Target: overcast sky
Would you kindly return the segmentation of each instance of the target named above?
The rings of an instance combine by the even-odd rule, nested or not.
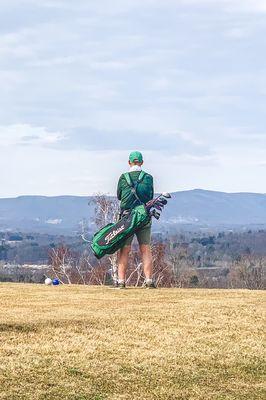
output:
[[[0,0],[0,198],[28,194],[56,195],[67,194],[86,195],[98,192],[115,193],[118,176],[127,169],[128,154],[132,150],[143,151],[146,170],[154,175],[156,190],[176,191],[197,188],[236,192],[241,191],[266,192],[266,0],[10,0]]]

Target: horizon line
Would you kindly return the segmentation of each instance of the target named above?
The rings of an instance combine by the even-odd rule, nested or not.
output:
[[[0,196],[0,200],[9,200],[22,198],[29,197],[38,197],[49,198],[70,197],[75,197],[84,198],[93,197],[97,195],[98,194],[105,195],[109,197],[116,197],[116,195],[108,193],[104,193],[100,192],[99,193],[84,195],[67,194],[55,195],[30,194],[13,196],[1,197]],[[171,194],[181,193],[184,192],[194,192],[198,191],[207,192],[217,193],[228,194],[243,194],[262,195],[266,195],[266,193],[260,192],[256,192],[244,191],[232,192],[219,190],[203,189],[199,188],[195,188],[193,189],[180,190],[174,191],[170,191]]]

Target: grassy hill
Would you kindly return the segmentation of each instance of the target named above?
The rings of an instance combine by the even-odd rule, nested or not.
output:
[[[264,363],[263,344],[263,319],[265,293],[261,291],[248,291],[160,289],[153,291],[138,289],[119,291],[101,287],[66,286],[48,287],[38,285],[0,284],[0,333],[1,337],[0,358],[0,400],[7,400],[56,400],[66,399],[71,400],[175,400],[248,400],[263,399],[263,367]]]

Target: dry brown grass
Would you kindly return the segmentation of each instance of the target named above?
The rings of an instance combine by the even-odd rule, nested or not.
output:
[[[11,400],[23,399],[40,400],[60,399],[83,400],[141,400],[160,399],[204,400],[263,399],[265,394],[263,383],[264,354],[263,349],[263,318],[265,294],[261,291],[229,290],[160,289],[156,291],[139,289],[120,291],[99,287],[66,286],[56,287],[16,284],[1,284],[0,327],[1,342],[0,359],[0,399]]]

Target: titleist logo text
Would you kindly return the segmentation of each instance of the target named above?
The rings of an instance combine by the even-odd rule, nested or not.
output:
[[[112,231],[106,236],[105,240],[106,244],[109,244],[111,240],[115,238],[120,232],[124,230],[124,225],[121,226],[121,227]]]

